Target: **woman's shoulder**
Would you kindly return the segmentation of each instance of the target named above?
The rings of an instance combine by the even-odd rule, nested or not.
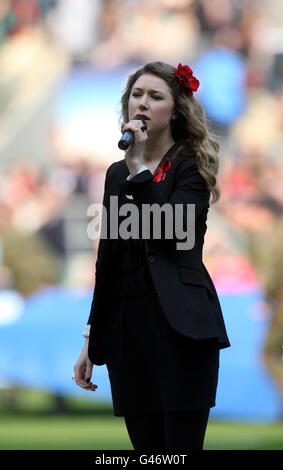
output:
[[[194,155],[192,156],[187,156],[181,153],[175,156],[171,161],[173,167],[174,167],[177,172],[180,171],[184,171],[190,169],[197,169],[196,157]]]
[[[127,167],[125,159],[121,159],[121,160],[111,163],[106,172],[107,175],[111,176],[116,173],[120,171],[118,170],[122,171],[127,169]]]
[[[109,167],[107,169],[105,178],[106,184],[107,185],[111,182],[112,185],[114,181],[118,182],[122,179],[128,177],[126,176],[130,173],[129,172],[125,159],[121,159],[121,160],[111,163]]]
[[[189,156],[181,155],[177,155],[175,161],[175,167],[174,178],[176,182],[180,182],[184,180],[192,184],[200,185],[206,190],[208,189],[206,180],[200,172],[198,167],[197,160],[195,155]]]

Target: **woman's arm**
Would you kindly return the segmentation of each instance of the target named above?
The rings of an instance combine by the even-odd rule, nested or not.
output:
[[[101,282],[101,278],[102,256],[103,248],[108,239],[100,238],[98,246],[97,257],[95,265],[95,286]],[[98,300],[95,295],[95,288],[94,286],[93,296],[91,305],[90,314],[87,323],[87,329],[84,330],[83,335],[85,337],[89,336],[90,329],[90,325],[92,324],[93,317],[93,313],[96,301]],[[109,182],[113,164],[111,164],[106,173],[104,186],[103,205],[106,208],[107,191],[109,187]],[[102,218],[104,215],[104,210],[102,213]]]

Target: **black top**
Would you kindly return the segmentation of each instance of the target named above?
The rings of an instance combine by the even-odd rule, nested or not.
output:
[[[155,293],[155,289],[147,263],[145,256],[145,252],[143,240],[136,240],[131,239],[127,240],[119,240],[119,256],[115,256],[115,272],[114,279],[116,280],[112,292],[115,295],[133,295],[149,293]]]
[[[115,295],[124,295],[154,293],[155,289],[148,266],[146,258],[144,241],[142,238],[136,239],[130,238],[126,240],[119,237],[115,244],[117,248],[113,260],[113,271],[115,282],[112,288],[112,293]],[[119,199],[119,203],[122,204],[131,200],[122,194]],[[126,216],[120,217],[119,219],[125,218]]]

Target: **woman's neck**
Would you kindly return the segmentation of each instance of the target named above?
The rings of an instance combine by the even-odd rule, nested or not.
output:
[[[146,143],[144,152],[143,157],[144,163],[147,164],[153,163],[160,160],[163,156],[168,150],[169,148],[173,146],[175,142],[171,135],[170,137],[166,136],[166,138],[162,138],[152,140],[148,139]]]

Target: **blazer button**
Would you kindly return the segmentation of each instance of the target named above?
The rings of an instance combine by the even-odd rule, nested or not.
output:
[[[148,261],[152,263],[154,262],[154,257],[150,255],[149,257],[148,255]]]

